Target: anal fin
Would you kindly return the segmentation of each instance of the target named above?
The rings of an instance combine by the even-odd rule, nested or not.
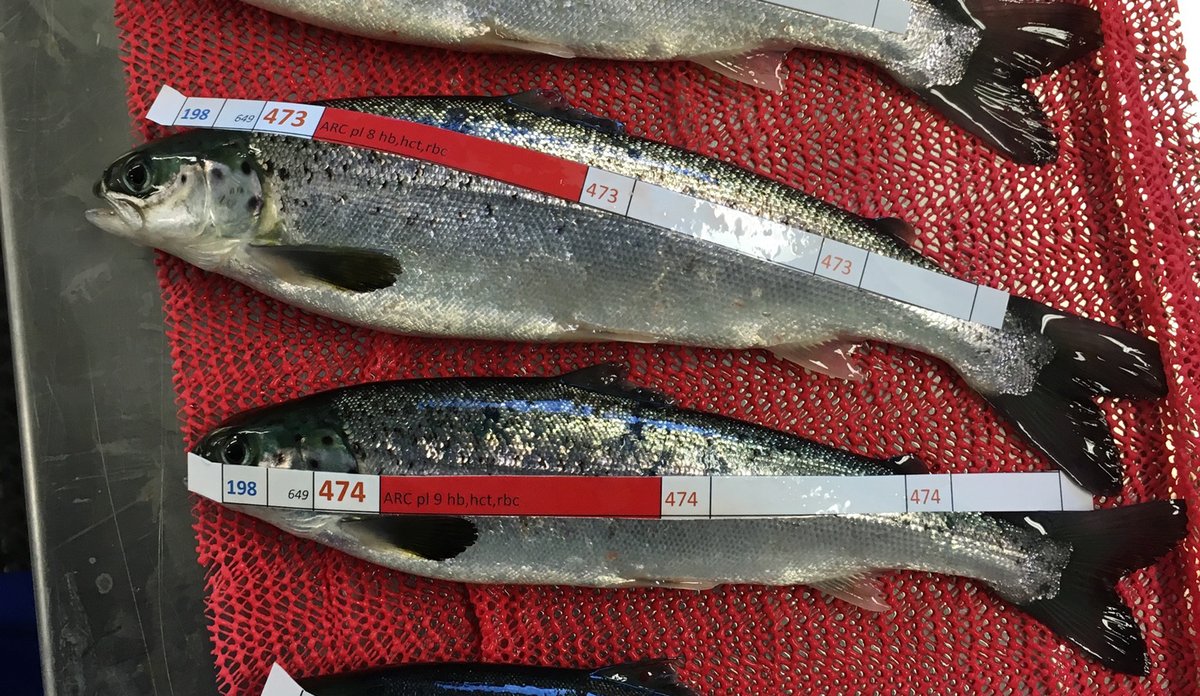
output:
[[[746,84],[776,92],[783,92],[782,67],[787,51],[779,50],[761,50],[733,56],[711,56],[694,58],[693,61],[717,73]]]
[[[866,377],[865,371],[854,365],[851,357],[856,349],[856,345],[848,342],[832,341],[815,346],[783,345],[769,347],[771,352],[782,359],[795,363],[811,371],[837,378],[852,381],[863,381]]]
[[[854,605],[869,611],[880,612],[889,610],[890,606],[886,601],[886,595],[878,586],[878,573],[871,572],[840,578],[835,578],[819,582],[809,583],[813,588]]]

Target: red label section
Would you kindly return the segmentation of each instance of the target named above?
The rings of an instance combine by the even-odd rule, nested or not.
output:
[[[379,150],[439,164],[573,201],[579,200],[588,169],[586,165],[511,145],[422,124],[371,114],[335,109],[325,109],[312,139]]]
[[[380,512],[387,514],[428,514],[506,516],[619,517],[656,518],[660,516],[661,478],[655,477],[490,476],[386,476],[380,478]]]

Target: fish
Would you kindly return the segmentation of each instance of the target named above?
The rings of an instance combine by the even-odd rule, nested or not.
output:
[[[1118,493],[1123,476],[1119,453],[1094,397],[1150,399],[1164,396],[1168,385],[1155,341],[1013,295],[1000,329],[955,318],[737,251],[660,226],[419,159],[333,143],[260,133],[194,129],[146,144],[117,159],[95,185],[104,205],[85,214],[94,225],[120,237],[167,252],[204,269],[236,279],[274,298],[354,324],[402,334],[540,342],[621,341],[677,344],[725,349],[766,349],[807,369],[842,378],[864,379],[852,354],[854,344],[868,340],[899,345],[944,360],[1053,463],[1094,494]],[[338,108],[385,115],[519,146],[660,186],[934,272],[939,268],[911,247],[917,232],[901,219],[863,217],[719,160],[625,134],[617,123],[574,109],[555,93],[539,91],[506,97],[368,98],[327,102]]]
[[[444,696],[448,694],[479,693],[519,696],[697,696],[696,692],[680,682],[673,663],[668,660],[649,660],[591,669],[563,668],[476,663],[413,664],[367,670],[351,673],[299,679],[298,683],[306,693],[317,696]]]
[[[722,584],[807,585],[871,611],[887,610],[887,598],[875,583],[878,572],[907,569],[973,578],[1032,615],[1101,664],[1124,673],[1145,674],[1148,662],[1139,626],[1113,587],[1128,571],[1148,565],[1172,548],[1186,531],[1186,511],[1181,501],[1157,501],[1124,507],[1080,512],[849,514],[785,518],[663,519],[352,514],[240,505],[233,507],[289,532],[387,568],[432,578],[473,583],[708,589]],[[551,377],[492,377],[413,379],[352,385],[235,415],[199,440],[191,452],[209,461],[238,466],[391,476],[440,475],[586,475],[609,476],[759,475],[890,476],[928,471],[914,456],[875,460],[755,424],[675,406],[669,397],[628,383],[623,365],[597,365]]]
[[[736,80],[776,90],[782,89],[781,64],[789,49],[804,48],[842,54],[870,62],[921,97],[926,104],[1011,159],[1021,164],[1044,165],[1056,160],[1059,144],[1036,97],[1024,85],[1025,80],[1051,72],[1096,51],[1103,43],[1099,15],[1092,9],[1064,2],[1014,2],[1007,0],[911,0],[911,13],[903,31],[890,31],[843,20],[821,14],[820,3],[807,1],[810,11],[762,0],[660,0],[656,2],[621,0],[512,0],[460,3],[452,7],[426,0],[248,0],[253,5],[323,27],[374,38],[471,51],[523,51],[553,56],[647,61],[692,60]]]

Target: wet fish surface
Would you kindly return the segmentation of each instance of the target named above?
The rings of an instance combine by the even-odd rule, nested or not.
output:
[[[1109,510],[996,515],[977,513],[861,514],[762,519],[647,519],[519,517],[373,516],[247,506],[238,508],[278,527],[380,565],[423,576],[475,583],[555,584],[598,587],[650,586],[703,589],[726,583],[807,584],[868,609],[884,610],[887,600],[874,585],[873,574],[886,569],[912,569],[977,579],[1107,665],[1129,673],[1145,673],[1146,658],[1139,627],[1112,587],[1126,572],[1149,564],[1173,547],[1185,532],[1186,520],[1181,502],[1156,502]],[[858,456],[749,423],[678,408],[664,396],[626,384],[620,367],[598,366],[551,378],[428,379],[375,383],[343,388],[235,416],[201,440],[192,451],[211,461],[234,465],[395,476],[520,474],[537,475],[893,475],[924,470],[916,459],[879,460]]]
[[[637,60],[693,60],[738,80],[779,89],[779,67],[787,50],[800,47],[849,55],[877,65],[946,116],[1016,161],[1042,165],[1057,157],[1057,141],[1035,96],[1023,87],[1025,80],[1054,70],[1095,50],[1102,42],[1099,17],[1095,10],[1067,3],[1011,2],[1007,0],[913,0],[905,31],[897,32],[865,26],[760,0],[582,0],[578,2],[549,2],[545,0],[498,0],[451,5],[427,0],[249,0],[252,4],[321,26],[375,38],[473,51],[526,51],[556,56]]]
[[[297,683],[314,696],[448,696],[452,694],[477,693],[519,696],[697,696],[695,692],[680,682],[670,661],[645,661],[592,669],[579,669],[470,663],[417,664],[371,670],[355,673],[302,679]]]
[[[846,378],[857,374],[845,355],[852,342],[874,340],[907,347],[945,360],[1017,427],[1020,433],[1090,491],[1109,495],[1120,489],[1123,472],[1107,424],[1091,397],[1155,398],[1165,394],[1166,381],[1155,342],[1014,296],[1000,329],[962,320],[767,261],[635,219],[418,159],[332,143],[265,134],[203,130],[178,134],[136,149],[113,164],[95,187],[108,206],[87,212],[94,225],[135,242],[156,247],[300,307],[360,325],[408,334],[531,341],[637,341],[728,348],[766,348],[807,368]],[[900,219],[866,219],[729,164],[622,133],[619,124],[569,108],[556,95],[538,92],[503,98],[374,98],[329,102],[336,107],[390,116],[521,146],[660,186],[933,271],[937,267],[907,246],[916,233]]]

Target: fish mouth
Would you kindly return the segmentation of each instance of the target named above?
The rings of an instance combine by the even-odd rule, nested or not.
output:
[[[142,227],[140,214],[130,205],[123,205],[110,199],[104,199],[107,207],[89,209],[85,211],[84,216],[93,225],[112,234],[123,237],[133,237]]]

